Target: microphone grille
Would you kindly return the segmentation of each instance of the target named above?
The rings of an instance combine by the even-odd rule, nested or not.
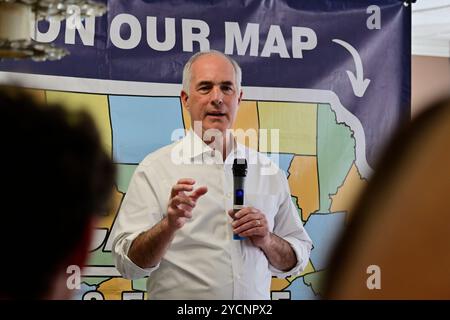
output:
[[[240,158],[242,159],[234,159],[233,167],[232,168],[234,177],[235,176],[245,177],[247,172],[247,162],[245,158]]]

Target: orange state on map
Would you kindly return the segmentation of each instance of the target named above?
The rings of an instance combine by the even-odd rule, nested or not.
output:
[[[133,290],[132,285],[132,281],[122,278],[112,278],[105,281],[100,284],[97,290],[103,294],[105,300],[122,300],[122,292],[128,292]]]
[[[354,162],[342,185],[338,189],[337,193],[331,196],[332,201],[330,211],[333,212],[343,212],[345,211],[350,212],[356,200],[360,194],[362,190],[366,187],[367,181],[361,177]]]
[[[319,187],[317,157],[315,156],[294,156],[288,170],[289,174],[288,180],[291,194],[297,198],[297,205],[302,211],[302,215],[301,217],[303,221],[307,221],[310,215],[314,212],[318,210],[320,206]]]

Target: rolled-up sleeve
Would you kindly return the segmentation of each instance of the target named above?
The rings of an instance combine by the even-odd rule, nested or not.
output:
[[[283,173],[280,173],[280,178],[282,181],[282,187],[283,191],[280,197],[281,201],[278,212],[275,217],[274,234],[282,238],[290,244],[297,258],[297,263],[292,269],[285,271],[280,270],[271,265],[269,267],[273,275],[279,278],[300,274],[306,267],[309,260],[312,247],[312,242],[304,227],[299,215],[292,201],[288,183],[286,178]]]
[[[134,240],[142,233],[150,229],[162,219],[161,209],[156,197],[156,192],[154,182],[151,178],[151,168],[140,165],[137,168],[132,178],[127,192],[125,196],[118,214],[112,233],[113,240],[112,247],[112,254],[116,268],[124,278],[131,279],[139,279],[150,275],[150,273],[158,268],[159,264],[154,267],[144,269],[135,264],[128,256],[128,252]]]
[[[115,265],[118,270],[124,278],[134,280],[132,279],[136,279],[143,278],[150,275],[152,271],[156,270],[159,266],[159,264],[154,267],[150,268],[142,268],[135,264],[128,256],[128,252],[131,245],[134,240],[141,232],[136,232],[123,238],[115,240],[113,247],[113,253]]]

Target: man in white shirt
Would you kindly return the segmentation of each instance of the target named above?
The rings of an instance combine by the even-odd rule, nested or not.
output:
[[[270,299],[271,274],[281,277],[299,273],[307,266],[312,245],[292,202],[287,180],[283,172],[264,156],[237,143],[229,131],[235,119],[242,96],[240,66],[229,57],[217,51],[196,53],[187,63],[183,72],[182,104],[190,114],[194,131],[190,130],[184,138],[149,155],[141,162],[135,172],[120,210],[114,232],[113,254],[116,266],[124,277],[134,279],[149,276],[147,287],[150,299]],[[246,158],[249,164],[245,187],[245,207],[233,214],[233,181],[232,166],[234,159]],[[233,240],[233,233],[241,235],[245,240]],[[268,164],[273,170],[267,170]]]

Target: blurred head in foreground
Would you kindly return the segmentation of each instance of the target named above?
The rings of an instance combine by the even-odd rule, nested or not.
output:
[[[69,266],[83,266],[88,252],[95,214],[100,214],[106,211],[109,204],[114,182],[114,170],[112,162],[102,148],[99,135],[92,119],[85,113],[71,113],[57,106],[40,105],[21,91],[14,89],[0,88],[0,121],[2,186],[1,193],[3,207],[0,240],[2,244],[2,262],[0,266],[0,299],[65,299],[71,297],[71,292],[66,283],[68,276],[66,272]]]
[[[337,247],[331,260],[326,286],[326,298],[333,299],[450,299],[450,207],[449,203],[450,193],[450,99],[435,104],[400,131],[385,151],[372,179],[355,209],[354,216]]]

